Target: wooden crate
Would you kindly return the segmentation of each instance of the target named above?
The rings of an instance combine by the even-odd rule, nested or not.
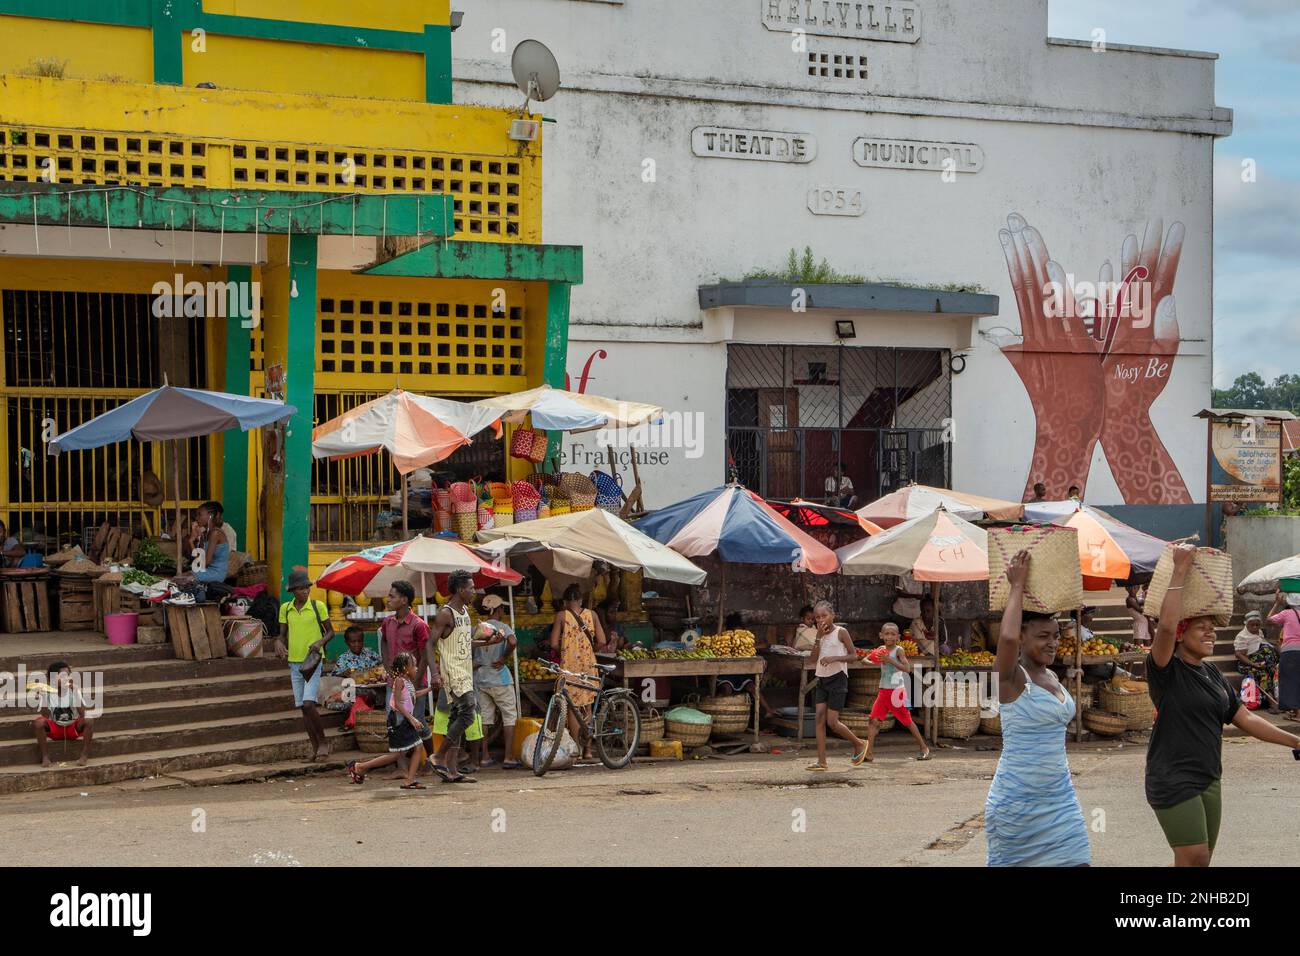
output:
[[[148,645],[155,645],[167,643],[167,633],[165,627],[159,626],[137,626],[137,644]]]
[[[226,657],[226,650],[219,606],[213,602],[188,606],[166,605],[166,624],[176,657],[186,660],[206,660]]]
[[[96,623],[96,610],[92,579],[83,575],[61,574],[59,578],[59,614],[58,627],[63,630],[93,630]]]
[[[0,590],[0,627],[6,633],[44,632],[52,630],[48,574],[39,576],[6,577]]]

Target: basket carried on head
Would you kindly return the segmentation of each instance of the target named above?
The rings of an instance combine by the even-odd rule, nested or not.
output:
[[[748,726],[753,705],[751,696],[747,693],[727,696],[705,696],[692,705],[702,712],[713,717],[712,734],[717,735],[737,734],[744,732]]]
[[[1082,721],[1084,728],[1095,734],[1108,737],[1121,736],[1127,729],[1127,720],[1124,716],[1096,709],[1090,709],[1083,714]]]
[[[1073,528],[1051,525],[992,529],[987,533],[990,607],[994,611],[1004,610],[1010,593],[1010,583],[1006,575],[1011,558],[1021,550],[1028,551],[1031,558],[1024,590],[1023,610],[1045,614],[1074,609],[1083,605],[1083,584],[1078,545],[1078,532]]]
[[[388,752],[387,723],[386,711],[377,709],[358,712],[356,716],[355,734],[357,749],[366,753],[379,753]]]
[[[561,474],[559,481],[559,487],[569,498],[571,511],[576,512],[590,510],[595,507],[597,496],[596,484],[586,475],[565,472]]]
[[[1127,679],[1122,682],[1125,690],[1116,690],[1109,684],[1098,684],[1098,709],[1125,717],[1127,730],[1149,730],[1154,724],[1154,704],[1150,696],[1147,682]]]
[[[1183,586],[1181,619],[1211,615],[1218,626],[1227,626],[1230,622],[1233,606],[1234,594],[1231,555],[1213,548],[1197,548]],[[1172,577],[1174,545],[1169,545],[1158,559],[1146,597],[1144,611],[1147,616],[1158,619]]]
[[[596,489],[596,507],[618,514],[621,510],[624,499],[621,483],[621,476],[610,474],[597,470],[590,473],[590,478]]]
[[[470,512],[475,512],[478,507],[478,498],[472,483],[466,482],[456,482],[450,486],[449,492],[450,496],[451,510],[454,514]]]

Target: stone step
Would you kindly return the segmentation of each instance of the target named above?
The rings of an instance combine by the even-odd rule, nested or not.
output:
[[[209,722],[229,718],[282,712],[293,705],[292,691],[286,680],[282,686],[247,694],[211,697],[189,701],[165,701],[126,707],[109,706],[94,720],[95,742],[104,734],[169,726],[197,721]],[[0,718],[0,743],[20,740],[29,742],[33,739],[31,727],[33,713],[29,710]]]
[[[26,664],[28,670],[44,669],[56,661],[64,661],[75,669],[115,664],[155,662],[176,659],[170,644],[111,646],[89,650],[56,652],[44,651],[28,654],[15,655],[7,652],[3,636],[0,636],[0,671],[15,672],[21,662]]]
[[[92,754],[104,757],[120,756],[162,750],[179,750],[240,742],[252,743],[262,738],[300,733],[305,735],[300,711],[293,709],[291,700],[290,707],[272,712],[210,720],[200,720],[134,730],[118,730],[95,734],[92,744]],[[0,742],[0,767],[30,764],[36,760],[36,745],[34,739]],[[53,759],[75,760],[81,745],[78,741],[50,741],[50,753]],[[322,720],[327,727],[341,725],[347,715],[343,712],[321,711]]]
[[[103,690],[105,710],[169,701],[180,702],[194,702],[212,697],[222,697],[291,687],[289,679],[282,669],[271,671],[242,672],[180,680],[153,681],[136,683],[110,683],[106,680]],[[6,708],[12,705],[12,698],[0,695],[0,701]],[[14,709],[31,714],[31,708],[26,707],[25,695],[21,695],[24,706]]]
[[[35,766],[0,766],[0,794],[95,786],[233,764],[252,765],[303,759],[304,767],[311,766],[304,760],[309,745],[305,732],[300,729],[295,733],[286,733],[233,743],[219,743],[182,748],[161,749],[115,756],[93,756],[86,767],[78,767],[72,762],[51,768]],[[354,733],[327,724],[326,729],[333,753],[341,753],[354,747]]]
[[[238,674],[282,673],[288,679],[286,662],[272,658],[241,658],[231,657],[202,661],[186,661],[176,659],[169,654],[168,658],[86,665],[69,663],[77,670],[88,670],[103,674],[105,686],[118,686],[130,684],[170,682]],[[0,671],[17,674],[17,662],[11,668],[0,667]],[[29,675],[36,669],[28,665]]]

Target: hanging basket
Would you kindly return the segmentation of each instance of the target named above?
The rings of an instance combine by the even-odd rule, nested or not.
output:
[[[526,457],[535,464],[539,464],[545,461],[548,455],[549,439],[547,432],[534,430],[533,437],[529,453]]]
[[[523,427],[517,427],[512,434],[509,446],[509,456],[520,459],[531,460],[531,456],[534,434],[531,428]]]

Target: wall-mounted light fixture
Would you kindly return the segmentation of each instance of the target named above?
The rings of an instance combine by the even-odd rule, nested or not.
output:
[[[842,340],[856,338],[855,323],[851,320],[835,320],[835,331],[836,337]]]
[[[462,24],[464,15],[463,11],[451,11],[450,16],[450,27],[452,32],[456,32]]]

